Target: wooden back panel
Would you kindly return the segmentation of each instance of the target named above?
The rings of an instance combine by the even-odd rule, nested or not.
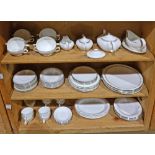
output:
[[[97,21],[93,22],[87,21],[89,22],[79,21],[49,21],[43,22],[37,21],[39,22],[13,22],[12,24],[13,30],[12,28],[12,33],[16,30],[21,28],[25,28],[31,31],[33,35],[34,34],[38,34],[39,33],[41,29],[48,27],[53,28],[62,36],[64,35],[68,35],[74,40],[75,40],[81,37],[82,34],[84,34],[89,37],[95,41],[96,41],[96,37],[103,33],[103,29],[105,29],[109,32],[119,37],[122,37],[122,35],[126,29],[130,29],[140,35],[141,34],[140,27],[140,23],[138,22],[109,22]]]

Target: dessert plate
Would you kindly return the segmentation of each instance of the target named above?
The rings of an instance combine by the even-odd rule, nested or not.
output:
[[[106,54],[105,52],[98,49],[94,49],[87,52],[87,57],[95,59],[99,58],[103,58]]]

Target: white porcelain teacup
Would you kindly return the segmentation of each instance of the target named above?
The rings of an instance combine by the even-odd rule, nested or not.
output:
[[[46,106],[45,106],[43,107],[42,107],[38,110],[40,119],[41,119],[44,124],[50,117],[51,113],[51,112],[50,108]]]
[[[34,116],[34,112],[33,108],[29,107],[25,107],[27,108],[22,109],[21,114],[22,120],[23,120],[25,125],[26,125],[33,120]]]
[[[18,56],[23,54],[27,54],[29,52],[27,48],[28,47],[30,46],[27,44],[26,45],[26,41],[22,38],[18,37],[14,37],[10,39],[9,39],[7,43],[6,42],[7,48],[8,54],[9,52],[12,56],[13,55],[17,56],[18,54]]]
[[[47,56],[51,55],[55,52],[59,52],[60,50],[60,48],[54,39],[50,37],[43,37],[37,40],[36,44],[33,45],[36,52],[40,53],[42,55]]]

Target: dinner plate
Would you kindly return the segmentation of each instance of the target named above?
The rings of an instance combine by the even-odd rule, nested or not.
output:
[[[96,71],[92,68],[87,66],[79,66],[81,67],[76,67],[71,73],[72,76],[74,80],[78,81],[82,83],[93,82],[95,79],[96,81],[97,75]]]
[[[111,65],[104,68],[102,72],[102,78],[103,82],[114,88],[119,89],[117,90],[129,91],[133,91],[142,87],[143,83],[143,78],[141,74],[135,69],[129,66],[120,64],[113,64],[115,65]]]
[[[134,48],[130,47],[127,45],[126,44],[124,40],[122,43],[122,45],[123,47],[128,50],[134,53],[141,54],[143,54],[147,52],[147,47],[145,47],[140,50],[138,50]]]
[[[134,98],[117,98],[119,99],[115,99],[114,104],[114,108],[116,113],[117,111],[117,114],[123,118],[125,118],[127,120],[135,120],[139,118],[142,113],[142,108],[140,103]]]
[[[110,106],[109,102],[105,99],[89,98],[91,99],[87,98],[85,99],[81,99],[76,101],[75,106],[75,108],[78,114],[83,117],[90,119],[95,119],[103,117],[109,112]]]
[[[94,49],[87,52],[87,57],[95,59],[99,58],[103,58],[106,54],[105,52],[98,49]]]

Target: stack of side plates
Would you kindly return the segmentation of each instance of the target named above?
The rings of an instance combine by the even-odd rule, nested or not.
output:
[[[13,79],[14,87],[14,89],[18,91],[25,92],[29,91],[33,89],[37,86],[38,81],[37,80],[37,76],[34,71],[30,70],[23,70],[18,72],[14,75]]]
[[[61,86],[64,82],[64,75],[62,71],[60,69],[56,68],[46,68],[48,69],[44,69],[41,73],[40,76],[40,80],[43,86],[47,88],[56,88]]]
[[[60,124],[65,124],[69,123],[72,117],[72,112],[68,107],[62,106],[63,107],[59,107],[55,110],[53,115],[56,122]]]
[[[73,70],[70,74],[68,78],[69,82],[73,88],[82,92],[87,92],[95,90],[99,85],[100,81],[100,77],[93,68],[92,68],[85,66],[80,66],[82,67],[78,67]]]
[[[89,119],[95,119],[103,117],[107,115],[110,109],[110,105],[108,101],[105,99],[88,98],[87,98],[85,99],[81,99],[76,101],[75,105],[75,109],[78,114],[83,117]]]
[[[141,74],[135,69],[129,66],[120,64],[113,64],[115,65],[111,65],[104,68],[102,72],[102,79],[105,85],[110,89],[116,92],[123,94],[133,94],[139,92],[141,90],[143,83],[143,78]]]
[[[114,110],[117,115],[121,118],[125,120],[131,121],[134,120],[138,120],[142,114],[142,108],[140,103],[134,98],[117,98],[119,99],[115,99],[114,104]]]

